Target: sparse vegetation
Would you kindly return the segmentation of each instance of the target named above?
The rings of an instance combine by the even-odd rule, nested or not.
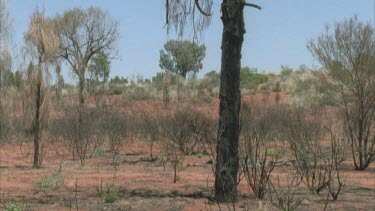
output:
[[[279,208],[284,211],[290,211],[297,210],[300,206],[302,202],[303,198],[297,195],[299,190],[298,191],[298,186],[299,182],[298,175],[287,175],[286,181],[286,185],[281,185],[279,176],[277,177],[277,181],[276,185],[270,183],[270,199],[272,202],[274,204]]]
[[[52,174],[44,177],[41,179],[35,182],[34,187],[37,189],[44,189],[48,188],[52,186],[60,186],[65,184],[65,178],[60,172],[56,172]]]
[[[240,141],[241,159],[242,167],[246,180],[258,199],[262,200],[267,193],[269,184],[271,183],[270,176],[275,167],[277,160],[281,157],[281,153],[274,142],[270,139],[272,123],[274,123],[274,117],[272,108],[259,109],[261,108],[244,104],[243,107],[241,120],[241,137]]]
[[[111,185],[107,185],[107,186],[106,190],[101,193],[101,195],[105,203],[113,203],[117,200],[119,192],[118,188],[114,185],[113,184]]]
[[[259,63],[247,61],[248,52],[242,52],[245,29],[244,8],[251,7],[261,9],[258,5],[240,0],[223,0],[220,8],[213,0],[179,1],[163,0],[165,10],[166,30],[176,29],[156,45],[142,38],[143,32],[140,37],[120,34],[128,27],[127,33],[138,33],[133,21],[121,22],[113,18],[122,16],[98,7],[59,7],[54,15],[48,3],[43,10],[27,9],[29,16],[17,16],[17,22],[13,22],[4,0],[0,1],[0,210],[7,210],[202,210],[298,210],[373,209],[373,175],[375,156],[375,96],[374,77],[375,55],[374,30],[371,23],[363,23],[356,17],[335,24],[332,31],[328,26],[325,33],[308,43],[309,50],[322,67],[294,66],[283,65],[274,72],[244,65]],[[212,44],[207,42],[208,61],[204,61],[207,47],[198,35],[210,22],[210,17],[217,17],[215,6],[223,22],[221,65],[212,52]],[[20,28],[13,31],[12,26],[25,18],[30,21],[19,37]],[[154,69],[148,54],[149,49],[153,51],[153,61],[159,60],[159,69]],[[155,1],[151,1],[140,9],[129,7],[139,14]],[[133,42],[134,46],[123,46],[121,37]],[[136,24],[143,27],[143,18],[137,18]],[[274,66],[274,58],[268,58],[270,67]],[[153,33],[153,27],[147,27],[147,34]],[[184,35],[185,30],[190,26],[193,30]],[[18,4],[11,2],[11,8],[18,8]],[[166,42],[159,53],[155,47],[162,46]],[[129,54],[122,55],[125,47]],[[27,7],[21,7],[22,14]]]
[[[5,211],[23,211],[25,207],[22,203],[18,202],[8,202],[5,206]]]
[[[326,157],[321,144],[321,139],[323,136],[323,129],[319,122],[314,117],[310,120],[308,120],[306,114],[302,108],[297,108],[297,110],[292,114],[289,122],[287,139],[295,160],[293,164],[297,172],[301,177],[301,181],[308,187],[310,191],[319,194],[323,189],[327,187],[329,181],[328,174],[328,170],[325,164],[325,157]]]
[[[369,23],[363,23],[358,21],[357,17],[335,24],[333,32],[327,27],[326,31],[323,35],[319,36],[317,41],[311,40],[308,45],[308,48],[316,59],[323,65],[325,69],[317,73],[319,80],[322,93],[333,99],[335,103],[342,109],[342,114],[343,126],[351,148],[354,166],[356,170],[365,170],[375,159],[375,91],[375,72],[373,67],[375,66],[375,52],[374,29]]]

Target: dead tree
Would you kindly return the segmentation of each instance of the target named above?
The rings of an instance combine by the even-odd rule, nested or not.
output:
[[[48,88],[44,79],[44,72],[48,71],[48,66],[55,57],[59,44],[59,39],[55,34],[52,26],[52,22],[46,19],[43,13],[37,10],[31,16],[28,28],[24,38],[27,46],[27,51],[31,58],[37,60],[37,67],[35,75],[31,76],[33,79],[29,81],[29,88],[31,100],[31,105],[25,105],[33,111],[27,111],[26,115],[33,114],[29,130],[33,134],[34,144],[34,156],[33,167],[38,169],[41,165],[40,156],[39,152],[40,148],[39,144],[42,137],[42,131],[46,123],[48,115]]]

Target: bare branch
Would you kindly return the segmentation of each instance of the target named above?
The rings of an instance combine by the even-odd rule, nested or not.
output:
[[[263,9],[258,5],[250,3],[245,2],[244,5],[246,6],[253,7],[259,10]]]
[[[199,3],[199,0],[195,0],[195,4],[198,9],[200,12],[201,13],[206,16],[210,16],[213,14],[205,12],[201,7]]]

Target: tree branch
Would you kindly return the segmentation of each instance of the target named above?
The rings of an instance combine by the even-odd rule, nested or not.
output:
[[[250,3],[245,2],[244,5],[246,6],[253,7],[259,10],[263,9],[258,5]]]
[[[206,16],[211,16],[212,14],[205,12],[201,7],[199,3],[199,0],[195,0],[195,4],[197,8],[200,12],[201,13]]]
[[[169,24],[169,0],[166,0],[166,19],[165,26],[168,26]]]

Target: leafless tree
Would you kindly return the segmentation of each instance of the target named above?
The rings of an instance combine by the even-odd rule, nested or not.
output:
[[[301,205],[303,198],[304,197],[298,197],[298,192],[299,178],[298,180],[299,175],[292,174],[288,174],[286,180],[286,185],[281,185],[279,176],[277,176],[277,182],[275,186],[273,183],[269,183],[270,185],[270,189],[269,193],[271,202],[274,204],[279,208],[286,211],[290,211],[297,210],[297,208]]]
[[[104,130],[103,132],[107,134],[109,142],[109,148],[112,154],[112,163],[115,167],[116,166],[115,159],[120,149],[124,142],[124,138],[126,138],[127,134],[127,123],[129,120],[125,115],[118,112],[107,112],[104,118],[105,120]]]
[[[326,31],[315,40],[311,40],[307,46],[315,58],[324,66],[325,70],[317,73],[321,87],[325,94],[332,98],[343,111],[343,117],[344,125],[350,145],[355,168],[356,170],[365,170],[375,159],[375,68],[375,47],[374,30],[370,23],[362,23],[355,17],[335,24],[332,32],[327,25]]]
[[[330,130],[329,129],[330,139],[330,150],[329,155],[330,155],[326,160],[326,167],[328,171],[328,185],[329,191],[333,199],[333,200],[337,200],[338,196],[340,193],[342,189],[343,183],[341,179],[341,168],[340,164],[345,160],[345,153],[344,140],[336,135]]]
[[[6,82],[4,77],[3,79],[3,73],[10,72],[11,70],[12,57],[6,48],[2,49],[1,48],[0,55],[0,142],[5,140],[8,136],[9,135],[12,128],[11,125],[11,108],[12,106],[11,101],[10,90],[7,89],[3,82]]]
[[[194,140],[193,134],[194,126],[191,117],[192,117],[191,113],[184,111],[178,111],[173,115],[171,119],[167,119],[165,124],[163,126],[163,133],[166,138],[169,139],[169,142],[172,142],[174,147],[178,147],[176,148],[185,155],[189,155],[193,152],[196,145],[195,138]]]
[[[243,104],[243,108],[241,112],[241,118],[240,154],[241,161],[240,161],[243,173],[249,185],[258,199],[263,199],[266,194],[269,190],[269,185],[271,182],[271,174],[276,164],[277,160],[281,157],[284,152],[282,147],[276,145],[272,128],[275,124],[275,121],[277,114],[276,110],[272,107],[268,107],[253,105]]]
[[[179,173],[182,162],[185,156],[184,152],[181,151],[179,147],[176,143],[174,138],[178,134],[167,133],[166,132],[163,136],[167,138],[162,141],[162,147],[163,153],[165,157],[165,164],[170,163],[172,166],[174,174],[173,181],[175,183],[177,182],[178,178],[178,173]],[[178,133],[178,131],[170,131],[172,132],[176,132]]]
[[[58,15],[55,19],[55,29],[59,35],[60,39],[60,57],[64,59],[70,66],[74,74],[78,77],[79,83],[79,107],[80,111],[83,110],[85,100],[84,96],[85,82],[85,74],[91,58],[99,53],[103,53],[107,55],[113,55],[115,52],[115,43],[118,39],[119,36],[118,31],[118,23],[111,18],[109,14],[104,12],[98,8],[91,7],[85,10],[78,8],[67,10],[62,15]],[[78,128],[83,127],[82,112],[79,112],[78,119]]]
[[[152,114],[152,113],[146,111],[142,109],[138,109],[140,110],[136,112],[138,114],[136,119],[139,123],[138,127],[140,131],[140,133],[144,135],[147,141],[147,144],[149,148],[150,160],[151,161],[158,159],[154,157],[154,149],[156,145],[157,147],[157,142],[159,139],[160,134],[159,131],[159,122],[163,120],[165,118],[163,117],[161,118]]]
[[[326,168],[325,157],[326,155],[321,144],[321,140],[323,137],[323,129],[319,121],[318,121],[313,117],[307,118],[308,113],[302,108],[296,108],[290,111],[290,120],[285,124],[287,132],[286,138],[289,143],[293,156],[295,160],[292,162],[303,183],[308,187],[311,192],[320,193],[323,189],[327,187],[329,180],[328,169]]]
[[[24,96],[28,98],[28,103],[24,109],[25,118],[29,120],[28,131],[33,134],[34,144],[34,156],[33,167],[38,169],[41,165],[40,156],[39,152],[40,148],[39,144],[42,137],[42,132],[47,123],[48,116],[49,94],[48,85],[44,79],[47,76],[43,73],[48,73],[48,67],[55,57],[59,44],[59,39],[54,32],[52,22],[46,18],[42,12],[37,10],[31,15],[29,25],[24,37],[26,45],[27,52],[31,57],[33,59],[37,60],[37,66],[36,71],[31,72],[30,79],[24,90]]]
[[[12,58],[7,48],[7,41],[9,40],[12,22],[4,1],[0,0],[0,141],[4,141],[3,140],[9,132],[10,128],[10,124],[9,119],[10,121],[9,112],[9,101],[5,100],[6,96],[3,87],[4,73],[7,71],[11,71],[11,66]]]
[[[78,156],[82,167],[85,165],[86,159],[89,155],[90,150],[95,146],[98,131],[95,131],[98,129],[97,125],[99,117],[97,116],[99,115],[97,111],[93,109],[85,108],[83,110],[76,106],[72,106],[65,109],[65,117],[61,121],[61,127],[59,132],[64,139],[68,145],[73,157],[73,161],[75,160],[75,156]],[[76,116],[81,112],[83,122],[81,126],[78,125],[80,124]]]

